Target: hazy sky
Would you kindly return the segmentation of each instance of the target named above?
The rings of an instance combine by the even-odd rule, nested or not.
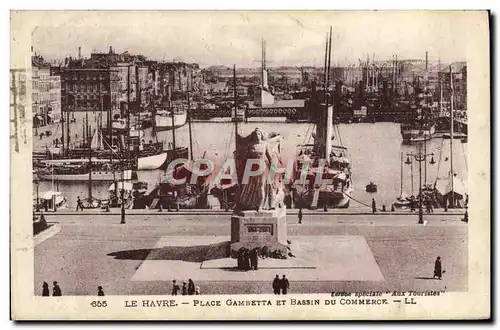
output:
[[[261,37],[267,40],[267,58],[270,66],[287,65],[323,65],[325,40],[330,24],[333,28],[332,59],[334,63],[357,62],[359,58],[365,59],[368,52],[375,55],[375,60],[387,60],[397,53],[399,58],[425,59],[425,50],[429,51],[430,59],[446,61],[465,60],[467,52],[467,39],[471,38],[469,30],[472,23],[464,12],[295,12],[185,12],[145,12],[93,12],[51,13],[50,25],[39,26],[33,34],[32,44],[37,52],[41,52],[48,59],[63,58],[70,55],[77,56],[78,46],[82,46],[82,56],[89,57],[92,50],[107,52],[110,45],[118,52],[140,53],[152,59],[161,60],[179,59],[188,62],[197,62],[202,66],[235,64],[240,67],[259,66],[261,54]]]

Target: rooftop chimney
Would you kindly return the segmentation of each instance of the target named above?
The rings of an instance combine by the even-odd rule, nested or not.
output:
[[[81,47],[78,47],[78,58],[81,59]]]
[[[110,46],[109,49],[109,54],[112,54],[113,52],[112,46]]]

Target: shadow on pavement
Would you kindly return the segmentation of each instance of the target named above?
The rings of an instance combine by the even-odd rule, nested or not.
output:
[[[432,277],[414,277],[414,279],[430,280],[437,280],[436,278]]]
[[[108,256],[112,256],[116,259],[125,260],[145,260],[153,249],[140,249],[136,250],[130,250],[113,252],[108,254]]]
[[[208,260],[220,259],[228,257],[230,250],[230,245],[227,241],[222,243],[196,246],[168,246],[160,248],[117,251],[108,254],[116,259],[123,260],[176,260],[190,262],[202,262]]]

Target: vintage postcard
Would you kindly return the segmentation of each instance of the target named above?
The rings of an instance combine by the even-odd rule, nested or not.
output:
[[[11,11],[10,115],[11,167],[11,318],[18,320],[405,320],[490,319],[490,83],[489,12],[478,11]]]

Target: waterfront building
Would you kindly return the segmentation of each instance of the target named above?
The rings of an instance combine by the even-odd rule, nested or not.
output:
[[[184,93],[188,91],[197,91],[202,89],[203,85],[203,76],[198,64],[194,63],[176,62],[162,62],[158,64],[158,80],[159,90],[161,94],[166,95],[169,87],[173,93]]]
[[[454,62],[447,66],[443,67],[439,74],[442,82],[443,96],[445,99],[449,99],[451,90],[450,83],[450,65],[453,76],[454,100],[454,108],[458,110],[467,110],[467,61],[457,61],[459,62]]]
[[[32,103],[33,123],[35,127],[43,126],[52,123],[58,123],[61,119],[61,81],[59,75],[52,75],[51,72],[50,65],[46,62],[44,60],[42,56],[35,54],[32,58],[31,81],[32,79]]]
[[[93,61],[78,61],[78,63],[70,61],[67,66],[61,67],[54,67],[53,71],[58,72],[61,76],[61,86],[62,84],[61,97],[64,111],[74,112],[75,111],[91,111],[106,110],[112,108],[117,108],[118,103],[118,74],[112,75],[110,69],[100,64]],[[110,90],[112,91],[110,99]]]
[[[118,79],[117,84],[117,96],[116,101],[112,103],[112,111],[120,110],[120,114],[123,115],[123,110],[125,106],[129,102],[133,103],[137,101],[136,92],[137,88],[136,65],[132,62],[118,62],[120,63],[115,63],[110,66],[110,70],[116,73]]]

